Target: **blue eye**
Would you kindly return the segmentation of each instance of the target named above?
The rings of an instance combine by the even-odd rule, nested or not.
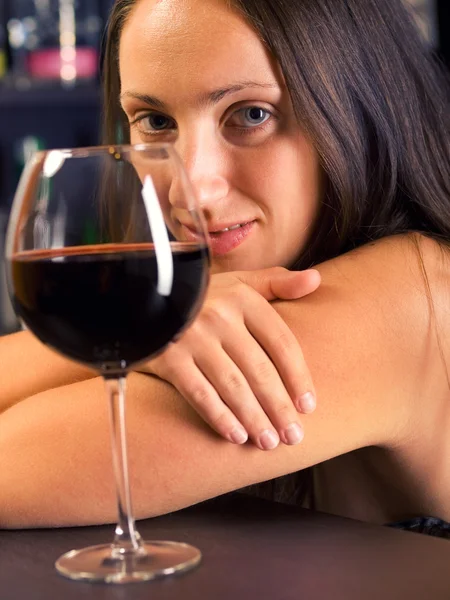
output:
[[[233,113],[228,121],[228,124],[236,127],[249,128],[256,127],[266,122],[272,115],[270,112],[262,108],[255,106],[252,106],[240,109]]]
[[[244,115],[246,120],[250,123],[256,125],[262,124],[270,115],[268,112],[258,107],[252,107],[244,109]]]
[[[249,106],[245,108],[241,108],[233,113],[226,123],[230,126],[245,129],[253,129],[269,120],[272,115],[269,111],[259,107],[260,106]]]

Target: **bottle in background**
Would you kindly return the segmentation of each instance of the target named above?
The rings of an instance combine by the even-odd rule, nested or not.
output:
[[[9,1],[7,28],[11,59],[11,76],[15,84],[19,87],[27,87],[29,81],[27,67],[27,57],[28,53],[39,44],[39,38],[37,34],[37,24],[34,13],[34,5],[33,0],[16,0],[13,2]]]
[[[8,29],[12,58],[12,69],[16,85],[25,87],[35,81],[58,81],[65,86],[72,86],[81,81],[94,80],[98,75],[99,48],[103,23],[100,13],[98,0],[15,0],[11,4]]]

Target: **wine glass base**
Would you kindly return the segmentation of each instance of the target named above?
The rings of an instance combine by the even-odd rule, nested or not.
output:
[[[63,555],[56,561],[55,566],[58,572],[65,577],[75,580],[121,584],[144,581],[173,574],[184,572],[198,565],[201,560],[201,552],[196,548],[190,545],[182,543],[165,541],[152,541],[142,543],[142,550],[137,553],[129,553],[116,557],[112,553],[113,548],[111,544],[98,545],[78,550],[73,550]]]

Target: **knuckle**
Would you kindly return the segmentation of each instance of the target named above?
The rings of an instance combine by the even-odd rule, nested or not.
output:
[[[179,352],[168,349],[165,352],[155,359],[151,360],[151,368],[153,373],[158,376],[163,378],[172,383],[180,377],[186,367],[185,357]]]
[[[204,312],[203,317],[208,327],[220,328],[224,325],[228,324],[230,320],[229,315],[229,310],[227,310],[223,303],[216,302],[207,307]]]
[[[289,270],[285,268],[280,266],[275,266],[273,267],[268,267],[268,268],[261,271],[261,275],[263,276],[267,276],[271,277],[276,276],[280,276],[285,273]]]
[[[192,323],[188,327],[177,340],[173,342],[170,348],[171,352],[170,356],[176,360],[181,352],[187,353],[192,353],[198,345],[198,341],[203,339],[205,332],[204,314],[200,313]]]
[[[241,390],[244,386],[243,382],[243,378],[237,373],[230,371],[232,372],[227,372],[223,374],[222,379],[223,384],[227,389],[232,391]]]
[[[291,355],[294,350],[298,349],[298,344],[296,339],[294,335],[290,332],[280,332],[273,342],[277,352],[286,355]]]
[[[207,411],[210,406],[211,402],[211,397],[208,391],[203,385],[198,385],[193,387],[188,391],[188,395],[192,404],[203,411]]]
[[[269,360],[265,360],[254,363],[253,367],[255,378],[261,383],[266,383],[272,379],[276,373],[273,363]]]

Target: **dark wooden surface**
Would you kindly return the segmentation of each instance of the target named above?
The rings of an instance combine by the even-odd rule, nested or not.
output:
[[[111,541],[113,530],[111,526],[52,530],[0,531],[0,600],[7,600],[145,600],[241,600],[448,600],[450,596],[450,545],[448,541],[278,505],[235,494],[173,514],[139,523],[139,529],[145,539],[165,539],[188,542],[197,546],[203,551],[203,562],[197,569],[186,574],[154,581],[123,586],[74,582],[65,579],[56,573],[53,565],[56,558],[69,549]]]

